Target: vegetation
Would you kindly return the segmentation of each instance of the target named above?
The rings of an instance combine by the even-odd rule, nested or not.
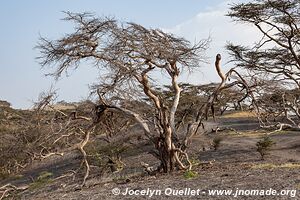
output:
[[[260,41],[256,42],[254,46],[250,47],[229,43],[227,47],[236,66],[248,70],[248,75],[256,86],[255,92],[256,100],[256,106],[259,107],[261,116],[261,125],[267,127],[271,125],[270,120],[275,121],[279,120],[282,126],[277,124],[273,127],[284,128],[299,128],[293,117],[296,116],[299,121],[299,108],[299,81],[300,59],[299,52],[300,46],[299,39],[300,41],[299,26],[300,22],[299,11],[300,2],[297,0],[261,0],[256,0],[250,3],[245,3],[237,4],[231,7],[228,15],[235,21],[252,25],[263,35]],[[288,119],[288,123],[284,122]]]
[[[276,144],[269,136],[265,136],[264,138],[260,140],[256,143],[257,149],[257,150],[260,154],[261,155],[261,159],[264,160],[265,157],[268,153],[271,147]]]
[[[101,107],[101,113],[108,109],[113,112],[117,112],[121,113],[125,116],[133,119],[142,127],[146,136],[156,147],[156,153],[157,157],[161,162],[160,170],[167,172],[171,170],[175,167],[186,169],[192,166],[185,166],[179,158],[183,156],[188,160],[184,147],[183,142],[179,142],[176,132],[175,118],[181,91],[177,81],[180,73],[190,70],[198,66],[203,54],[207,47],[209,40],[204,40],[194,45],[184,39],[176,37],[170,34],[165,33],[157,29],[148,29],[137,24],[131,23],[120,23],[112,19],[105,18],[101,19],[88,14],[81,14],[67,13],[66,19],[75,23],[75,32],[63,38],[52,41],[42,38],[38,47],[41,53],[40,61],[43,66],[57,64],[56,71],[52,73],[56,78],[60,77],[62,73],[70,68],[77,68],[80,61],[87,59],[91,60],[102,70],[106,69],[108,73],[99,80],[99,83],[94,84],[91,92],[97,93],[98,97],[97,106]],[[172,89],[171,99],[171,104],[165,103],[163,99],[159,97],[154,86],[160,83],[154,82],[150,75],[156,71],[163,71],[171,80],[170,86]],[[134,107],[130,107],[131,102],[142,104],[150,103],[149,110],[141,112]],[[148,121],[153,120],[157,129],[156,133],[150,131],[149,124],[140,116],[146,114]],[[91,122],[88,129],[83,132],[91,132],[98,123],[98,120],[90,120]],[[147,116],[148,113],[155,113],[155,116]]]
[[[43,172],[41,172],[35,181],[30,184],[29,189],[33,190],[44,186],[45,185],[51,182],[52,180],[51,176],[53,175],[52,173],[45,171]]]
[[[223,139],[220,137],[215,137],[212,142],[212,147],[213,145],[214,150],[217,150],[220,146]]]
[[[186,170],[188,171],[185,171],[184,176],[185,179],[192,179],[197,177],[198,175],[198,173],[194,171],[190,170]]]
[[[0,177],[4,179],[21,171],[35,160],[43,160],[53,156],[63,156],[71,152],[80,153],[82,162],[77,171],[84,169],[81,187],[85,186],[92,165],[102,169],[101,173],[116,173],[126,166],[122,159],[123,153],[134,154],[146,151],[156,158],[158,164],[154,166],[144,163],[143,165],[151,175],[161,172],[168,173],[174,170],[184,170],[184,178],[189,179],[197,177],[197,173],[192,170],[192,166],[209,165],[213,162],[200,162],[190,159],[189,148],[195,135],[200,134],[207,136],[206,121],[221,117],[226,120],[257,117],[260,127],[268,131],[300,130],[300,27],[299,0],[255,0],[251,2],[232,5],[227,15],[236,21],[253,25],[263,35],[260,41],[249,47],[228,43],[227,47],[234,66],[224,73],[221,64],[221,54],[216,54],[214,66],[220,82],[198,85],[178,81],[180,77],[185,72],[194,73],[205,60],[205,53],[209,46],[210,38],[201,40],[194,44],[185,39],[158,29],[147,28],[135,23],[121,22],[111,18],[100,18],[88,13],[76,13],[66,12],[66,20],[74,25],[74,31],[57,39],[40,38],[37,47],[40,52],[38,59],[43,67],[55,69],[49,73],[56,79],[71,70],[76,70],[83,63],[98,67],[99,79],[90,86],[90,99],[78,103],[56,102],[57,94],[54,89],[42,93],[37,101],[33,110],[23,111],[12,109],[7,101],[0,101]],[[270,137],[266,136],[255,144],[263,160],[275,143]],[[52,180],[53,173],[44,172],[35,179],[29,188],[37,188]],[[23,189],[8,184],[0,188],[3,199],[8,194]],[[279,165],[260,165],[252,168],[298,167],[298,164]],[[213,149],[218,150],[223,139],[215,136],[212,142]],[[167,83],[156,77],[159,73],[166,77]],[[141,148],[149,144],[153,145],[151,151]],[[140,165],[139,160],[135,160],[134,166]]]
[[[290,168],[290,169],[294,168],[298,169],[296,168],[300,168],[300,164],[298,163],[287,163],[276,165],[277,164],[267,163],[263,163],[265,164],[260,164],[252,166],[252,169],[267,169],[282,168]]]

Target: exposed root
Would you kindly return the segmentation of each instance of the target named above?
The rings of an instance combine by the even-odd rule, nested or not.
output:
[[[181,169],[186,169],[191,170],[192,168],[192,163],[190,162],[188,154],[179,148],[174,148],[174,145],[173,148],[175,155],[175,159],[177,163]],[[187,163],[188,161],[188,166],[184,166],[184,165],[180,160],[178,154],[179,153],[185,156]]]

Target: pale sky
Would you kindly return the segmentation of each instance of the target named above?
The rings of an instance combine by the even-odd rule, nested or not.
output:
[[[227,41],[231,41],[237,44],[250,45],[259,38],[259,34],[254,28],[234,23],[230,18],[224,16],[228,11],[228,4],[235,2],[240,2],[243,0],[231,0],[227,1],[221,0],[153,0],[149,1],[135,0],[34,0],[19,1],[15,0],[2,0],[0,8],[0,25],[1,29],[0,46],[0,99],[9,101],[16,108],[30,108],[32,105],[32,100],[36,100],[41,91],[49,89],[53,82],[58,91],[60,100],[64,99],[71,102],[85,99],[88,94],[88,85],[94,82],[97,79],[96,70],[89,66],[83,66],[69,75],[71,76],[64,76],[56,83],[52,77],[46,77],[43,75],[51,70],[42,69],[35,58],[40,55],[38,51],[34,48],[38,41],[39,35],[52,39],[57,39],[67,33],[72,32],[72,24],[61,20],[65,16],[61,11],[82,12],[92,12],[99,16],[112,16],[122,21],[131,21],[147,27],[164,29],[162,30],[184,37],[192,42],[205,38],[209,36],[213,39],[207,54],[210,64],[202,66],[201,71],[191,76],[184,76],[180,79],[184,81],[188,80],[195,84],[206,83],[219,80],[213,68],[214,57],[217,53],[221,53],[224,57],[223,61],[224,65],[228,59],[224,47]],[[230,68],[232,64],[226,64],[225,69]]]

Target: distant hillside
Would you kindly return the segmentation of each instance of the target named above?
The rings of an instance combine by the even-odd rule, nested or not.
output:
[[[60,110],[69,110],[76,109],[80,103],[71,102],[73,103],[71,103],[63,101],[59,101],[61,102],[58,102],[53,105],[52,104],[52,108],[47,107],[49,108],[46,107],[46,109],[48,109],[52,110],[53,107],[55,109]]]
[[[9,107],[12,105],[10,103],[4,100],[0,100],[0,107]]]

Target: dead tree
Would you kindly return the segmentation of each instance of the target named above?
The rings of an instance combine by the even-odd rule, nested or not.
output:
[[[258,117],[260,121],[260,111],[258,106],[256,100],[253,90],[257,85],[256,81],[250,85],[248,81],[237,71],[235,67],[230,69],[227,73],[223,73],[221,66],[221,55],[217,53],[215,64],[215,68],[221,80],[221,82],[217,84],[214,84],[214,88],[212,93],[208,97],[205,103],[200,107],[198,111],[197,116],[194,121],[189,124],[188,127],[187,134],[184,141],[184,146],[188,145],[191,139],[198,131],[201,126],[203,126],[203,122],[208,119],[210,113],[215,120],[215,106],[214,104],[218,98],[219,95],[225,90],[234,87],[240,88],[240,91],[244,91],[244,94],[239,101],[243,101],[245,98],[249,97],[251,100],[251,104],[256,112]],[[233,79],[233,81],[229,82],[230,79]]]
[[[263,80],[268,83],[264,86],[267,87],[271,82],[281,86],[277,87],[277,91],[273,88],[273,94],[268,93],[267,88],[261,87],[262,91],[266,91],[265,97],[278,96],[278,100],[273,101],[281,102],[279,108],[276,112],[280,113],[280,116],[284,116],[288,121],[289,126],[298,127],[299,119],[298,115],[299,105],[297,98],[287,99],[285,91],[294,90],[300,90],[300,14],[299,10],[300,4],[299,0],[267,0],[257,1],[259,0],[249,3],[240,3],[232,6],[228,14],[235,21],[253,25],[262,35],[261,40],[251,47],[245,47],[240,45],[228,44],[227,48],[229,51],[235,64],[239,67],[246,69],[254,78]],[[288,113],[292,116],[297,118],[298,123],[293,123]],[[261,109],[264,109],[264,105],[261,103]]]
[[[178,105],[180,98],[181,89],[178,83],[178,78],[182,71],[191,70],[195,67],[199,67],[199,63],[203,58],[203,52],[206,50],[209,40],[204,40],[192,46],[187,40],[173,36],[157,29],[148,29],[140,25],[132,23],[120,23],[112,19],[105,18],[101,19],[86,13],[82,14],[67,13],[66,20],[74,22],[76,24],[74,32],[62,38],[53,41],[41,38],[37,48],[41,51],[40,61],[43,66],[56,64],[56,70],[51,74],[56,78],[60,77],[63,72],[71,68],[78,68],[81,61],[88,60],[93,61],[95,65],[99,68],[100,79],[98,83],[94,85],[94,89],[98,92],[99,102],[104,104],[111,110],[122,113],[136,120],[141,126],[145,134],[154,144],[156,148],[156,156],[161,162],[160,168],[165,172],[175,169],[174,167],[181,169],[191,169],[191,164],[189,161],[187,153],[183,149],[176,128],[175,120]],[[156,91],[155,85],[160,84],[154,81],[153,75],[158,72],[162,72],[170,78],[170,84],[173,90],[171,105],[166,105]],[[138,109],[129,109],[122,106],[122,102],[131,101],[144,101],[145,98],[150,100],[154,114],[152,119],[143,119],[143,113],[137,113]],[[155,132],[151,131],[153,125]],[[106,72],[105,76],[102,71]]]

